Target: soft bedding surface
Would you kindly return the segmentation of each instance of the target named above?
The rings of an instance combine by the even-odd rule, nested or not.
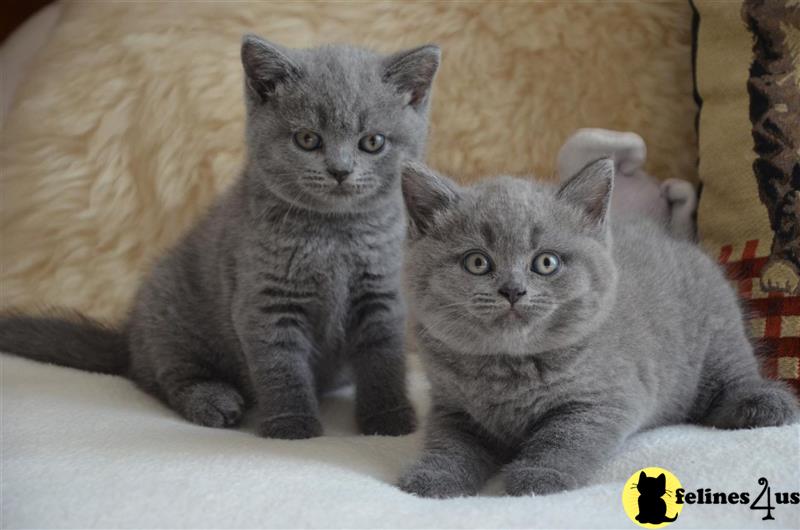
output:
[[[496,479],[480,497],[445,500],[419,499],[401,492],[392,485],[401,469],[412,461],[420,444],[421,434],[399,438],[358,436],[355,431],[351,394],[346,390],[323,401],[324,437],[305,441],[265,440],[243,430],[217,430],[191,425],[123,379],[43,365],[2,354],[2,528],[106,527],[111,528],[235,527],[464,528],[584,527],[635,528],[623,512],[620,500],[624,482],[637,469],[656,465],[674,472],[687,490],[748,491],[753,499],[761,489],[756,480],[767,476],[773,491],[800,491],[800,426],[728,432],[689,426],[662,428],[633,437],[597,476],[593,486],[571,492],[545,497],[512,498],[501,496],[500,482]],[[744,505],[686,505],[673,528],[743,527],[800,528],[800,506],[776,506],[773,521],[760,521],[763,514]],[[411,374],[412,392],[419,411],[427,408],[427,385],[416,368]]]

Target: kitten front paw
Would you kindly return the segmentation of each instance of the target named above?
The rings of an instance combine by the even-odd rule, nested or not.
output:
[[[375,435],[398,436],[406,435],[412,433],[416,428],[416,415],[414,409],[409,405],[367,416],[359,419],[359,430],[366,435]]]
[[[420,497],[437,498],[445,498],[460,497],[477,494],[475,490],[465,485],[463,481],[450,472],[438,469],[428,468],[418,464],[405,473],[401,478],[398,485],[401,490]]]
[[[508,494],[513,496],[544,495],[565,491],[577,487],[577,483],[573,477],[553,469],[540,467],[515,466],[511,465],[507,471],[506,478],[506,490]]]
[[[292,440],[306,439],[321,436],[323,431],[321,423],[315,416],[309,415],[287,415],[267,419],[261,422],[257,430],[258,434],[263,437],[270,438]]]

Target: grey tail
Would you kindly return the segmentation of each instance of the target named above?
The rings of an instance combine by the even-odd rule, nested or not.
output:
[[[75,312],[60,312],[56,314],[41,316],[28,316],[17,314],[0,315],[0,352],[8,353],[42,362],[94,372],[121,375],[127,372],[129,360],[129,351],[125,334],[121,331],[108,326]]]

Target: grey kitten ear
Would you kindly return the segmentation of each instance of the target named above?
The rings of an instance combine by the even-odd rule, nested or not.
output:
[[[438,175],[421,163],[408,162],[403,169],[402,178],[402,190],[408,214],[412,224],[411,237],[425,235],[433,227],[437,216],[457,202],[460,194],[458,185],[446,177]]]
[[[396,53],[386,58],[383,64],[384,71],[383,78],[384,82],[393,84],[399,91],[408,94],[408,104],[417,110],[427,108],[432,84],[440,63],[441,51],[437,45],[428,44],[424,46]]]
[[[557,192],[557,197],[582,207],[585,212],[590,225],[595,226],[604,226],[607,218],[613,189],[614,163],[611,158],[603,158],[590,163],[565,182]]]
[[[298,78],[300,74],[300,69],[290,58],[286,50],[255,35],[247,34],[242,38],[241,58],[246,76],[246,86],[251,93],[262,101],[266,101],[275,91],[278,84],[287,80]]]

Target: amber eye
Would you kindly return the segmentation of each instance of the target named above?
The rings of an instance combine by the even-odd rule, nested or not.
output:
[[[482,275],[486,274],[492,270],[492,265],[489,256],[482,252],[478,251],[471,251],[466,254],[462,260],[462,267],[468,272],[474,275]]]
[[[302,129],[294,134],[293,138],[296,145],[300,148],[307,151],[312,151],[321,147],[322,143],[322,139],[318,134],[306,129]]]
[[[543,276],[548,276],[553,274],[558,271],[561,265],[561,260],[555,253],[549,252],[544,252],[537,255],[534,259],[531,268],[532,271]]]
[[[380,134],[371,134],[361,138],[358,145],[361,150],[371,154],[375,154],[381,151],[385,145],[386,140],[384,135]]]

